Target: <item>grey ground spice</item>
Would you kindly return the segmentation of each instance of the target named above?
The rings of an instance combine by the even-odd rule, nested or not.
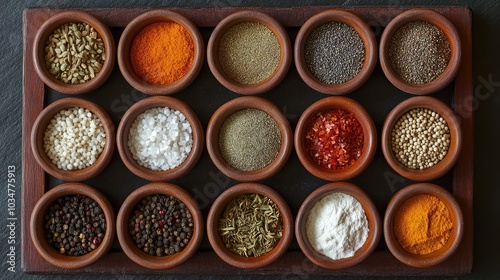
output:
[[[219,61],[224,72],[232,79],[242,84],[257,84],[267,79],[274,73],[278,66],[280,60],[281,52],[279,41],[273,32],[263,24],[254,22],[243,22],[230,27],[226,32],[221,39],[219,47]]]
[[[423,84],[428,83],[434,80],[442,74],[450,61],[451,51],[449,43],[441,29],[427,22],[421,21],[414,21],[404,25],[395,33],[390,42],[389,49],[389,61],[392,68],[399,77],[409,84]]]
[[[322,25],[313,30],[310,34],[305,43],[304,50],[305,62],[308,68],[314,76],[320,81],[329,84],[341,84],[354,78],[361,70],[363,66],[365,58],[365,51],[364,44],[361,38],[354,28],[342,22],[331,22]]]
[[[227,118],[221,128],[219,136],[219,145],[221,153],[225,161],[234,168],[245,171],[253,171],[261,169],[270,164],[277,156],[281,147],[281,132],[275,120],[265,112],[257,109],[250,108],[238,111]]]

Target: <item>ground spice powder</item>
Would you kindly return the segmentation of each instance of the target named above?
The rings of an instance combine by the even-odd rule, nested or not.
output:
[[[130,56],[133,69],[141,78],[152,84],[162,85],[172,83],[180,79],[187,74],[193,63],[195,50],[193,40],[187,29],[178,23],[170,22],[154,23],[146,27],[137,34],[132,44]]]
[[[449,239],[453,225],[449,210],[443,202],[436,197],[429,195],[417,195],[410,198],[403,203],[397,211],[394,220],[394,234],[398,242],[407,252],[418,255],[425,255],[438,250],[444,246]]]

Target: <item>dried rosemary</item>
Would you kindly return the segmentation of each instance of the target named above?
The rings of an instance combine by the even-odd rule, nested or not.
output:
[[[283,224],[281,214],[276,204],[270,198],[257,194],[253,193],[241,195],[232,200],[226,207],[219,221],[219,232],[227,248],[238,255],[249,257],[256,257],[261,256],[272,250],[276,245],[282,236],[283,230]]]

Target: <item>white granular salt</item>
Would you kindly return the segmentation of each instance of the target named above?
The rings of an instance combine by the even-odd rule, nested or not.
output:
[[[352,196],[342,193],[332,193],[322,198],[312,207],[307,218],[306,225],[306,231],[307,237],[312,247],[318,252],[332,259],[336,260],[350,257],[354,255],[357,250],[363,246],[367,239],[369,231],[369,224],[364,210],[361,204]]]
[[[52,119],[45,130],[44,139],[44,148],[45,152],[51,161],[58,169],[65,170],[80,170],[93,164],[97,159],[103,150],[106,142],[106,134],[103,126],[99,118],[87,109],[76,107],[59,111]]]
[[[130,129],[128,141],[128,146],[135,160],[142,166],[155,171],[164,171],[172,169],[180,165],[185,161],[191,150],[193,145],[192,130],[190,123],[182,113],[176,110],[165,107],[159,107],[146,110],[136,118]]]

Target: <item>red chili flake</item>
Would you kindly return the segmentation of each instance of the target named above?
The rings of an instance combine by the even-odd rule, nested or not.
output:
[[[308,125],[306,132],[306,151],[317,164],[326,168],[336,170],[345,168],[353,164],[361,156],[364,139],[362,126],[353,114],[340,109],[335,109],[325,112],[320,112],[314,117]]]

